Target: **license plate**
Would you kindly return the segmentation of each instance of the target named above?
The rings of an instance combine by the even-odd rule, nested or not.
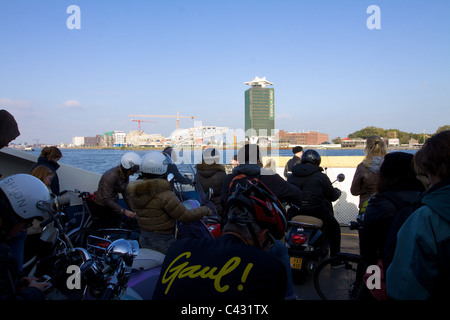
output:
[[[302,265],[302,258],[294,257],[290,257],[290,264],[292,269],[301,269]]]

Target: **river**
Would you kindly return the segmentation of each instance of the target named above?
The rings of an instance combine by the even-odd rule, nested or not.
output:
[[[128,151],[119,149],[60,149],[63,155],[60,161],[62,163],[89,171],[102,174],[107,170],[119,164],[121,156]],[[363,156],[365,152],[361,149],[316,149],[321,156]],[[184,149],[178,153],[179,161],[176,163],[197,163],[201,162],[201,150],[194,150],[192,153],[190,149]],[[293,157],[291,150],[277,149],[270,154],[262,150],[262,155],[282,156]],[[220,151],[222,155],[222,163],[229,163],[236,151],[232,149],[225,149]],[[33,151],[27,151],[31,154],[39,156],[41,149],[36,149]],[[142,156],[148,152],[147,150],[144,151],[135,151]],[[410,153],[414,153],[418,150],[401,150]],[[390,149],[390,152],[395,151]]]

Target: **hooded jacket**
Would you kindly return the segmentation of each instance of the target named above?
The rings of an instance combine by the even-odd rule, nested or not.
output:
[[[450,179],[438,183],[425,192],[421,200],[423,205],[408,218],[400,230],[397,237],[397,245],[393,261],[387,271],[386,283],[387,287],[387,294],[394,299],[408,299],[408,300],[433,298],[438,299],[450,298],[450,245]]]
[[[169,181],[162,179],[145,179],[131,182],[127,187],[127,191],[131,198],[132,204],[137,216],[139,226],[142,231],[153,232],[165,234],[173,234],[174,228],[177,220],[184,223],[191,222],[201,218],[209,213],[208,207],[200,207],[193,209],[187,209],[180,201],[172,190]]]

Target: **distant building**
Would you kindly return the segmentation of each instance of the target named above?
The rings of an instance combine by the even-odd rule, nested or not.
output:
[[[399,147],[400,145],[400,140],[397,138],[390,138],[392,139],[388,139],[388,147]]]
[[[72,140],[72,144],[75,146],[84,146],[85,144],[85,137],[76,136],[78,137],[73,137]]]
[[[266,88],[266,86],[274,84],[265,79],[265,77],[261,78],[256,77],[251,81],[244,83],[252,87],[245,91],[245,132],[246,138],[257,137],[268,137],[273,135],[275,124],[274,93],[274,88]]]
[[[278,135],[278,142],[281,144],[309,145],[319,145],[325,142],[329,142],[329,135],[325,133],[321,133],[313,131],[301,132],[300,133],[294,132],[288,132],[283,130],[279,130]]]
[[[95,137],[84,137],[84,146],[90,146],[88,147],[98,146],[99,142],[99,140],[97,136]]]
[[[341,146],[344,147],[365,147],[366,139],[359,138],[353,139],[347,137],[341,140]]]
[[[113,134],[113,146],[118,147],[125,146],[127,145],[126,140],[126,133],[123,131],[114,131]]]

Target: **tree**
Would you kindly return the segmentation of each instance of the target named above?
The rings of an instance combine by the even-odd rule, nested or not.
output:
[[[450,125],[445,125],[440,127],[439,127],[436,132],[437,133],[448,130],[450,130]]]

